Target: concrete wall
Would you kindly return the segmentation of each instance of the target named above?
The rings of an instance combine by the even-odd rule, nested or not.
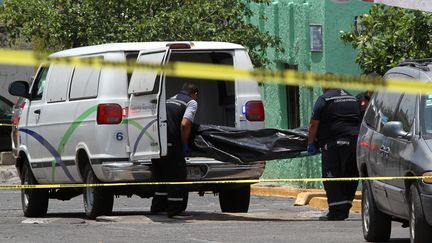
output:
[[[9,95],[8,91],[8,87],[10,83],[17,80],[30,81],[35,72],[35,68],[26,66],[16,66],[4,65],[0,65],[0,95],[5,97],[13,102],[16,100],[16,97]]]
[[[279,54],[269,49],[266,54],[273,62],[271,68],[278,69],[282,67],[284,63],[298,65],[298,70],[302,72],[312,71],[318,73],[333,72],[339,74],[360,74],[360,70],[354,62],[356,51],[352,49],[350,45],[345,45],[339,38],[339,32],[342,30],[346,31],[350,30],[355,16],[367,13],[371,5],[360,1],[353,1],[348,4],[340,4],[330,0],[275,0],[271,5],[257,4],[251,4],[252,10],[258,14],[263,14],[268,18],[268,22],[255,17],[249,21],[263,30],[282,38],[285,53]],[[263,178],[302,178],[321,177],[321,164],[319,156],[280,160],[268,161]],[[287,119],[287,96],[284,85],[267,85],[262,86],[262,93],[264,100],[266,112],[266,127],[288,128]],[[320,87],[312,88],[300,87],[299,93],[300,113],[300,122],[302,127],[308,125],[312,107],[317,97],[322,93]],[[309,24],[320,24],[323,28],[323,52],[315,52],[310,50]],[[322,183],[288,183],[303,187],[320,187]]]

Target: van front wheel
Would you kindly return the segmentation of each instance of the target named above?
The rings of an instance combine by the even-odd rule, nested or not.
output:
[[[410,243],[418,243],[429,242],[432,235],[432,226],[429,225],[426,220],[424,214],[419,192],[416,185],[412,184],[410,188]]]
[[[391,217],[388,215],[380,211],[377,207],[374,200],[369,181],[364,181],[362,187],[362,216],[361,214],[362,222],[362,227],[363,231],[364,239],[369,242],[385,241],[389,240],[391,233]]]
[[[94,219],[99,216],[104,215],[111,215],[112,211],[114,199],[112,192],[108,188],[100,187],[84,187],[83,192],[84,207],[86,215],[89,219]],[[85,180],[85,183],[90,184],[96,184],[100,182],[96,177],[90,165],[88,163],[85,168],[84,176]]]
[[[248,211],[250,200],[250,186],[249,184],[247,185],[243,185],[240,187],[232,189],[227,190],[223,190],[219,192],[219,199],[221,210],[222,212],[239,213],[247,213]]]
[[[22,207],[24,216],[29,217],[44,217],[47,213],[49,198],[48,189],[21,189],[21,195]],[[33,174],[27,161],[24,162],[21,174],[21,185],[36,185],[38,184]]]

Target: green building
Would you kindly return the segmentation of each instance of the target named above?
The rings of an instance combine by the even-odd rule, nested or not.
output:
[[[256,16],[248,21],[258,26],[262,31],[266,31],[281,38],[286,53],[277,53],[273,50],[268,50],[266,54],[273,62],[273,69],[295,69],[301,72],[327,73],[359,75],[361,71],[355,61],[356,52],[349,44],[345,44],[339,39],[340,31],[350,31],[354,23],[355,17],[367,13],[372,4],[357,0],[275,0],[270,5],[264,4],[251,4],[250,6]],[[313,104],[316,99],[321,93],[320,87],[313,88],[268,84],[264,84],[261,89],[266,111],[266,127],[287,128],[293,128],[308,125]],[[263,178],[308,178],[321,177],[321,167],[320,156],[291,159],[268,161]],[[288,183],[303,187],[320,187],[322,183]],[[266,21],[258,16],[266,16]]]

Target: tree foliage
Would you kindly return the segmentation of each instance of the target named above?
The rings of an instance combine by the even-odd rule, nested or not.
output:
[[[263,55],[266,48],[275,48],[279,51],[283,51],[280,45],[280,39],[266,32],[262,32],[255,26],[248,23],[247,19],[252,17],[253,13],[248,7],[248,3],[255,2],[269,4],[270,0],[172,0],[166,1],[144,0],[130,0],[126,1],[108,0],[5,0],[0,10],[0,20],[8,32],[11,43],[21,38],[33,43],[33,48],[48,51],[56,51],[61,49],[113,42],[125,42],[201,40],[206,41],[224,41],[238,43],[249,48],[251,57],[256,66],[263,66],[270,61]]]
[[[345,42],[351,43],[353,47],[358,49],[359,51],[356,61],[360,66],[364,73],[376,72],[382,75],[389,69],[395,66],[403,60],[411,59],[432,58],[432,14],[420,11],[380,5],[374,5],[370,10],[369,14],[360,17],[360,22],[362,26],[362,30],[358,32],[353,30],[350,32],[342,32],[341,37]]]

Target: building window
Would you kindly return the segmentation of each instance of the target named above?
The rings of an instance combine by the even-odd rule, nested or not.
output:
[[[291,86],[287,85],[286,87],[287,117],[288,124],[288,128],[296,128],[300,127],[300,122],[299,101],[299,87],[297,86]],[[287,70],[287,69],[292,70],[298,70],[298,65],[288,64],[284,63],[284,69]]]
[[[311,51],[323,51],[323,42],[322,29],[322,25],[315,24],[309,26],[310,32],[310,45]]]

